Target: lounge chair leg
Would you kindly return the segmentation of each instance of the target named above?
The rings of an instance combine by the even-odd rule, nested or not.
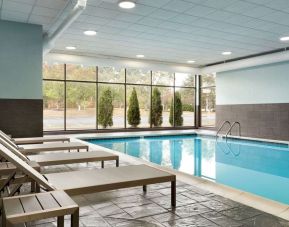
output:
[[[176,180],[172,181],[171,182],[171,203],[172,207],[176,207]]]
[[[39,193],[40,191],[40,185],[39,184],[35,182],[35,192]]]
[[[116,167],[119,167],[119,158],[117,158],[116,161]]]
[[[79,208],[77,208],[77,209],[71,216],[71,227],[79,227]]]
[[[60,216],[58,217],[57,218],[57,227],[64,227],[64,216]]]
[[[2,209],[2,223],[2,227],[6,227],[10,224],[7,223],[6,216],[4,212],[4,209]],[[2,204],[1,207],[2,208]]]
[[[146,192],[147,192],[147,185],[143,185],[143,191]]]
[[[101,168],[104,168],[104,161],[102,159],[101,164]]]
[[[32,181],[31,182],[31,192],[36,192],[36,182]]]
[[[77,152],[79,152],[79,149],[77,149]]]

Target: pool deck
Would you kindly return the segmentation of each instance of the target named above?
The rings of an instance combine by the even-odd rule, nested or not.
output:
[[[178,182],[177,187],[177,199],[178,207],[174,210],[168,205],[170,200],[168,184],[149,186],[147,194],[142,194],[141,189],[129,189],[76,197],[75,198],[81,207],[81,211],[86,218],[81,219],[82,226],[192,226],[191,223],[199,223],[203,226],[289,226],[289,210],[289,206],[242,191],[207,180],[164,167],[115,151],[106,148],[102,148],[119,155],[121,165],[136,164],[144,163],[176,174]],[[167,131],[106,133],[80,134],[69,135],[74,141],[80,141],[76,138],[94,138],[136,136],[157,135],[166,135],[196,133],[207,135],[215,135],[215,132],[203,130],[171,130]],[[91,150],[98,148],[100,146],[85,142],[89,145]],[[99,168],[99,164],[92,163],[90,168]],[[45,170],[52,173],[56,169],[50,167]],[[58,171],[64,171],[60,168],[72,168],[65,166],[60,166]],[[75,165],[77,170],[82,165]],[[97,223],[95,225],[90,222]]]

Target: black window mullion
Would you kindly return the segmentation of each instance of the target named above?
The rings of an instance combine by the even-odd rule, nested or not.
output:
[[[127,119],[126,121],[127,115],[127,83],[126,85],[127,77],[127,71],[125,67],[125,81],[124,85],[125,89],[124,90],[125,94],[123,95],[125,95],[124,100],[125,98],[124,114],[124,127],[126,130],[127,126]]]
[[[152,71],[150,71],[150,113],[149,117],[150,121],[149,119],[150,123],[150,128],[152,128],[152,119],[151,121],[152,115],[152,87],[153,89],[152,82]]]
[[[66,74],[66,64],[64,64],[64,131],[66,131],[66,119],[67,115],[66,117],[67,113],[66,108],[67,107],[66,98],[67,93],[66,90],[66,86],[67,88],[66,79],[67,75]]]
[[[175,87],[176,89],[175,84],[175,74],[174,72],[174,77],[173,86],[174,84],[173,89],[173,117],[172,115],[173,119],[173,127],[176,127],[175,122],[175,103],[176,97],[175,92],[176,94]]]
[[[95,115],[96,119],[96,130],[98,130],[98,66],[96,66],[96,117]]]

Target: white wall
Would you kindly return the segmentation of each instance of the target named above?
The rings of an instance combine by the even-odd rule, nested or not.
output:
[[[0,99],[42,99],[42,27],[38,25],[26,24],[0,20]]]
[[[217,73],[216,84],[217,94],[216,99],[217,105],[242,104],[252,104],[275,103],[289,103],[289,62],[277,63],[230,71],[222,72]]]
[[[194,73],[198,74],[200,69],[178,64],[167,64],[160,62],[156,62],[143,60],[138,60],[122,58],[110,57],[111,58],[105,57],[92,57],[73,55],[50,53],[45,56],[44,61],[49,63],[53,63],[58,62],[58,63],[77,64],[81,64],[95,66],[110,66],[119,67],[136,68],[150,70],[156,70],[172,72]]]

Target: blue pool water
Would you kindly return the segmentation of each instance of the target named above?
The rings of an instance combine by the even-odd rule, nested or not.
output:
[[[175,136],[159,136],[106,139],[90,139],[86,141],[133,156],[138,157],[163,166],[167,166],[186,173],[212,180],[216,182],[259,195],[274,200],[284,203],[289,204],[289,151],[288,144],[280,144],[263,142],[246,140],[230,139],[226,142],[223,138],[217,140],[213,137],[194,135],[179,135]]]

